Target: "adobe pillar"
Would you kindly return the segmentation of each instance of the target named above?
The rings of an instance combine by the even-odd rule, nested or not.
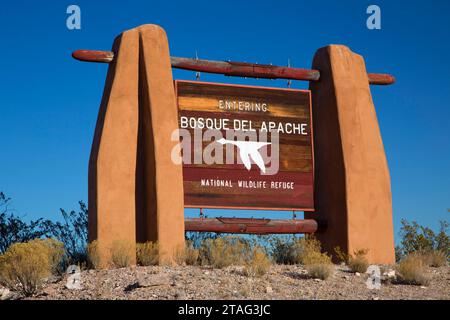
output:
[[[332,253],[337,245],[344,251],[351,254],[357,249],[369,249],[368,258],[371,263],[395,263],[390,180],[388,167],[376,114],[371,95],[367,74],[363,57],[352,52],[349,48],[339,45],[331,45],[317,50],[313,62],[313,67],[321,72],[320,82],[311,82],[315,156],[315,213],[304,214],[308,218],[314,218],[326,221],[327,227],[325,232],[316,235],[327,252]]]
[[[146,25],[124,32],[116,39],[113,48],[115,60],[110,64],[96,127],[89,165],[89,241],[97,240],[100,247],[103,266],[108,266],[110,250],[116,240],[130,243],[130,254],[135,262],[135,242],[158,241],[160,248],[160,263],[172,263],[175,251],[184,246],[184,229],[182,167],[171,162],[171,152],[174,142],[170,140],[172,131],[178,128],[177,109],[173,85],[167,37],[163,29],[155,25]]]

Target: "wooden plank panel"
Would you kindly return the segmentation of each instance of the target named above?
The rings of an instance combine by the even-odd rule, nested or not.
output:
[[[180,97],[178,101],[179,101],[179,110],[186,110],[193,111],[197,110],[213,112],[227,112],[227,109],[217,109],[217,98],[211,97],[207,97],[187,96],[185,97]],[[265,113],[268,115],[273,116],[294,117],[292,118],[303,117],[308,117],[309,111],[306,109],[301,108],[300,110],[296,110],[295,105],[289,104],[276,103],[270,105],[270,109]],[[252,112],[244,110],[240,113],[252,115]],[[224,97],[223,100],[230,99],[235,101],[236,97]]]
[[[278,164],[280,172],[286,171],[293,172],[312,172],[313,168],[312,150],[311,146],[302,146],[285,144],[280,146]],[[225,150],[223,150],[221,163],[208,164],[204,163],[196,164],[195,161],[197,154],[199,159],[202,155],[204,149],[194,149],[194,144],[192,141],[191,146],[191,154],[190,161],[184,164],[185,167],[189,167],[193,166],[199,168],[226,168],[230,170],[242,170],[242,162],[238,154],[239,153],[236,147],[233,148],[233,154],[234,164],[226,164],[226,159]],[[271,164],[270,157],[265,157],[266,153],[270,155],[270,151],[267,151],[267,147],[261,148],[262,157],[265,161],[266,166],[270,168]],[[203,142],[202,147],[204,148],[210,144],[209,142]]]
[[[179,122],[180,128],[186,129],[190,136],[183,146],[187,148],[181,152],[191,160],[183,164],[183,173],[186,207],[296,210],[313,211],[314,159],[313,153],[310,91],[300,90],[242,86],[183,81],[175,81],[179,114]],[[204,141],[194,141],[195,132],[202,134],[206,131],[206,119],[216,129],[213,135],[235,141],[249,141],[249,135],[254,135],[251,141],[256,141],[266,134],[270,125],[274,125],[279,132],[279,158],[271,158],[273,151],[271,145],[260,148],[259,152],[264,161],[267,173],[272,164],[278,162],[278,171],[273,174],[264,174],[254,162],[248,171],[239,159],[240,147],[230,145],[223,146],[210,137]],[[207,164],[202,160],[206,148],[212,151],[215,147],[223,151],[220,163]],[[238,138],[227,135],[235,129],[247,136]],[[233,163],[225,163],[227,147],[231,152]],[[246,132],[239,130],[244,123]],[[201,159],[200,163],[195,163],[194,159]],[[272,141],[269,133],[268,142]]]

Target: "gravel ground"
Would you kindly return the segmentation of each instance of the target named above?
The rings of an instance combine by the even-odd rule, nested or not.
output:
[[[368,276],[364,274],[360,275],[349,272],[346,266],[336,266],[334,275],[325,281],[307,278],[307,272],[300,266],[290,266],[274,265],[268,274],[260,278],[250,278],[243,275],[241,267],[229,267],[221,270],[194,266],[164,267],[160,266],[144,267],[134,267],[111,270],[89,270],[81,272],[81,290],[66,289],[67,276],[46,283],[41,293],[30,299],[184,299],[309,299],[367,299],[372,300],[395,299],[450,299],[450,267],[434,268],[429,268],[426,273],[432,278],[428,287],[398,284],[393,281],[383,281],[380,289],[369,290],[365,283]]]

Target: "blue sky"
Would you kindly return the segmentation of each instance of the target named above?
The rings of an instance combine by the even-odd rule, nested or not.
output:
[[[450,37],[450,2],[433,0],[423,1],[230,1],[42,1],[15,1],[2,2],[0,9],[0,48],[0,190],[13,198],[13,207],[17,213],[31,219],[42,217],[57,219],[59,208],[76,209],[78,200],[87,200],[87,164],[99,105],[107,69],[107,65],[82,63],[72,59],[70,54],[75,48],[109,50],[115,36],[124,30],[146,23],[161,24],[168,34],[171,54],[175,56],[194,57],[197,50],[200,59],[231,60],[285,65],[289,57],[293,66],[309,68],[316,49],[329,44],[344,44],[365,57],[368,71],[394,74],[397,79],[396,85],[383,87],[371,86],[391,173],[395,228],[397,236],[401,217],[436,228],[439,220],[448,219],[450,203]],[[202,74],[200,80],[277,87],[286,87],[286,81],[253,80]],[[372,3],[381,7],[382,30],[366,29],[366,9]],[[67,30],[66,25],[66,9],[71,3],[81,7],[81,30]],[[235,212],[228,214],[246,216],[286,217],[290,214]],[[174,70],[174,79],[194,79],[194,73]],[[293,82],[293,88],[307,88],[306,82]],[[211,215],[224,214],[208,211]],[[197,214],[191,210],[187,214]]]

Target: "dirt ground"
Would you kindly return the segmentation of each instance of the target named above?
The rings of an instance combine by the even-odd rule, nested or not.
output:
[[[366,299],[373,300],[396,299],[450,299],[450,267],[428,268],[427,273],[431,280],[428,286],[420,286],[399,284],[394,281],[383,281],[380,289],[368,289],[366,282],[368,275],[351,273],[346,266],[335,266],[335,274],[324,281],[308,278],[306,270],[300,266],[274,265],[268,274],[259,278],[251,278],[244,275],[241,267],[230,267],[223,269],[213,269],[206,267],[190,266],[168,267],[159,266],[143,267],[134,267],[111,270],[89,270],[81,272],[81,289],[67,289],[66,285],[68,276],[50,281],[46,283],[41,293],[30,299],[180,299],[184,300],[199,299],[316,299]]]

